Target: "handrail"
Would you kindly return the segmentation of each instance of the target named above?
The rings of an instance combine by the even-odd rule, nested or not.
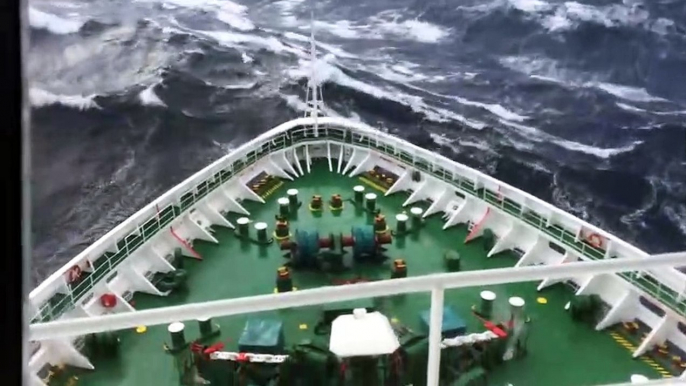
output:
[[[499,194],[484,188],[477,188],[473,182],[418,156],[407,151],[415,146],[396,138],[396,143],[402,145],[401,149],[379,141],[379,137],[386,134],[367,131],[377,137],[374,144],[370,138],[355,131],[360,129],[357,123],[332,118],[320,119],[319,137],[307,136],[311,129],[303,128],[311,119],[303,118],[288,122],[256,138],[233,153],[210,165],[170,191],[178,195],[177,199],[167,205],[161,214],[156,211],[130,234],[117,243],[118,251],[113,255],[96,258],[95,262],[103,260],[93,272],[54,305],[49,298],[32,321],[43,322],[57,318],[76,303],[100,280],[111,272],[127,257],[143,244],[158,234],[159,230],[184,214],[193,205],[220,186],[268,154],[305,142],[329,140],[346,144],[374,149],[404,164],[421,170],[454,186],[463,192],[478,198],[558,240],[587,258],[602,259],[606,252],[583,241],[577,241],[574,234],[560,226],[548,227],[542,216],[532,210],[522,212],[522,206],[508,198],[501,199]],[[640,281],[622,276],[633,284],[654,296],[665,292],[677,294],[671,289],[661,291],[650,288]],[[682,315],[686,315],[686,301],[681,303],[673,301],[675,297],[666,304]],[[155,208],[164,197],[168,197],[168,192],[131,217],[136,216],[147,208]],[[210,169],[213,173],[188,189],[187,183],[201,178]],[[95,243],[101,243],[117,230],[119,226]],[[595,229],[590,225],[578,220],[588,229]],[[325,124],[342,126],[342,128],[326,127]],[[65,266],[70,266],[82,253]],[[471,169],[453,162],[461,168]],[[232,161],[228,166],[221,163]]]
[[[362,283],[352,286],[330,286],[278,294],[270,294],[151,309],[93,317],[70,319],[30,325],[28,340],[41,340],[130,328],[142,325],[155,325],[205,317],[217,317],[312,305],[399,294],[423,292],[439,289],[459,288],[541,280],[546,278],[559,279],[582,276],[614,273],[677,265],[686,263],[686,258],[678,255],[664,255],[652,259],[636,258],[612,259],[594,261],[572,262],[562,265],[540,265],[425,275],[399,279]]]

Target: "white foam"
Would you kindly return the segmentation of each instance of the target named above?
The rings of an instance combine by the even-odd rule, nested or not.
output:
[[[262,37],[254,35],[225,31],[194,31],[197,33],[211,38],[223,45],[231,47],[240,47],[249,45],[253,45],[249,48],[265,48],[276,53],[289,52],[301,56],[305,56],[304,52],[285,45],[275,37]]]
[[[334,22],[316,21],[314,22],[316,30],[326,32],[345,39],[356,39],[361,38],[364,32],[369,29],[369,26],[363,26],[359,27],[353,26],[351,22],[346,20],[341,20]],[[369,37],[374,34],[365,34],[365,37]],[[304,27],[304,29],[308,29],[310,27]]]
[[[253,58],[244,52],[240,54],[242,55],[241,56],[243,63],[248,64],[253,62],[254,60]]]
[[[457,153],[461,153],[461,148],[465,147],[469,147],[478,149],[485,152],[491,152],[493,151],[486,142],[480,142],[461,139],[460,138],[454,139],[449,138],[444,134],[433,133],[429,133],[429,135],[438,145],[447,147]]]
[[[645,215],[657,202],[657,196],[659,180],[654,177],[649,177],[648,180],[651,186],[650,197],[648,200],[644,200],[640,207],[631,213],[625,214],[620,217],[620,221],[625,224],[634,224],[638,223],[638,225],[645,227],[646,223],[642,220],[645,219]]]
[[[631,151],[637,146],[643,143],[642,141],[636,141],[624,146],[617,148],[602,148],[584,144],[559,138],[539,130],[533,127],[519,124],[500,119],[502,124],[516,129],[526,136],[527,139],[539,142],[549,142],[569,150],[580,152],[601,158],[606,159],[618,154]]]
[[[667,115],[665,116],[674,115],[686,115],[686,110],[681,110],[679,111],[670,111],[660,112],[654,111],[651,113],[658,115]]]
[[[455,100],[464,105],[479,107],[484,109],[490,112],[495,115],[507,120],[521,122],[527,119],[529,117],[518,114],[507,109],[499,104],[493,104],[471,101],[461,97],[451,97]]]
[[[285,100],[287,105],[293,109],[298,111],[305,112],[309,112],[312,107],[308,105],[296,95],[288,95],[280,94],[280,97]],[[334,117],[343,117],[343,115],[328,107],[325,103],[318,106],[321,111],[327,116]],[[358,116],[357,119],[352,120],[361,121]],[[351,119],[349,116],[348,119]]]
[[[336,46],[324,43],[317,41],[316,44],[318,50],[323,49],[334,55],[338,57],[345,58],[357,58],[357,55],[352,54],[343,50]],[[284,35],[285,39],[296,40],[294,41],[309,43],[310,38],[301,34],[296,33],[292,32],[285,32]]]
[[[317,70],[314,81],[319,84],[328,81],[350,88],[355,89],[366,94],[371,95],[378,99],[387,99],[408,106],[414,111],[425,115],[427,119],[437,122],[457,121],[476,129],[482,129],[486,124],[466,118],[449,110],[428,106],[421,97],[407,94],[393,88],[372,85],[350,77],[337,67],[321,59],[316,62]],[[294,79],[299,79],[306,78],[310,75],[311,67],[309,61],[301,59],[298,68],[294,68],[287,71],[287,75]]]
[[[674,24],[671,20],[662,18],[651,20],[649,12],[635,4],[612,4],[604,6],[597,6],[571,1],[552,4],[541,0],[508,0],[507,5],[526,13],[528,17],[535,20],[542,26],[550,31],[561,31],[573,29],[582,23],[589,23],[601,25],[610,28],[622,26],[639,26],[647,30],[660,34],[666,34]]]
[[[423,88],[408,83],[413,81],[422,80],[427,77],[416,72],[410,76],[404,75],[404,72],[399,74],[391,71],[382,65],[381,67],[377,67],[375,73],[384,79],[402,83],[404,85],[410,88],[439,97],[454,100],[463,105],[482,108],[499,117],[508,120],[521,122],[529,118],[527,117],[516,113],[507,109],[503,106],[499,104],[495,104],[472,101],[462,97],[448,95],[432,92]]]
[[[417,70],[412,71],[410,68],[415,68],[419,67],[418,65],[405,62],[404,65],[398,64],[392,64],[390,57],[388,62],[383,62],[377,65],[367,66],[359,65],[358,69],[369,71],[377,75],[382,78],[393,82],[406,84],[406,83],[426,80],[428,76],[422,74]]]
[[[682,233],[682,234],[686,235],[686,206],[680,205],[676,207],[667,207],[663,210],[668,219],[674,223],[675,223]]]
[[[345,39],[372,39],[379,40],[391,38],[396,38],[424,43],[437,43],[446,37],[450,34],[450,30],[445,28],[419,19],[399,20],[400,14],[393,11],[370,17],[367,24],[354,23],[347,20],[339,20],[335,22],[316,21],[315,26],[318,31],[323,31]],[[304,29],[310,27],[301,27]]]
[[[79,95],[66,95],[54,94],[38,88],[29,88],[29,100],[32,107],[41,107],[59,104],[64,106],[73,107],[82,110],[93,108],[100,108],[93,99],[94,95],[85,96]]]
[[[294,26],[298,24],[298,19],[294,16],[293,11],[301,4],[306,0],[281,0],[272,4],[280,8],[282,20],[281,21],[282,24],[288,26]]]
[[[142,2],[160,2],[165,7],[170,8],[179,7],[214,13],[216,18],[237,30],[244,31],[250,31],[256,28],[252,21],[248,18],[247,13],[248,7],[228,0],[136,0]]]
[[[28,17],[31,27],[39,29],[44,29],[56,34],[69,34],[78,32],[85,22],[65,19],[39,10],[33,7],[29,7]]]
[[[621,108],[627,111],[636,112],[648,113],[656,115],[664,116],[681,115],[686,115],[686,110],[674,111],[650,111],[633,106],[618,102],[617,101],[616,105]]]
[[[505,67],[518,72],[528,75],[532,78],[560,84],[565,84],[574,83],[573,79],[578,77],[579,75],[567,70],[560,68],[558,64],[555,60],[548,58],[539,56],[535,57],[519,56],[508,56],[499,59],[499,63]]]
[[[155,94],[154,89],[155,85],[151,85],[139,93],[138,97],[142,105],[147,106],[155,106],[166,107],[166,104]]]
[[[647,112],[647,110],[642,109],[629,105],[620,102],[616,102],[615,104],[622,109],[627,111],[636,112]]]
[[[665,99],[652,95],[648,91],[643,88],[617,84],[595,80],[596,76],[561,68],[556,61],[548,58],[538,57],[535,58],[514,56],[501,58],[500,63],[504,66],[515,71],[523,73],[528,75],[532,78],[551,82],[571,87],[582,87],[599,89],[618,98],[634,102],[666,102]]]
[[[250,31],[256,28],[254,24],[246,17],[242,15],[230,12],[222,11],[221,10],[216,12],[217,19],[238,30],[245,31]]]
[[[570,141],[557,139],[554,142],[558,145],[570,150],[584,153],[605,159],[609,158],[615,155],[631,151],[635,149],[635,147],[643,143],[642,141],[637,141],[625,146],[617,148],[601,148]]]
[[[531,13],[539,12],[547,10],[551,8],[551,5],[544,1],[538,0],[508,0],[509,5],[514,8],[524,12]]]
[[[401,22],[391,21],[380,22],[377,27],[388,34],[407,38],[418,42],[427,43],[436,43],[443,39],[449,35],[449,31],[436,25],[416,19],[406,20]]]
[[[665,101],[665,99],[654,96],[648,93],[645,89],[634,87],[601,82],[592,82],[587,85],[600,89],[619,98],[635,102],[652,102]]]

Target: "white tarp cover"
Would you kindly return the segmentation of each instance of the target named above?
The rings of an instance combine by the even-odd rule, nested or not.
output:
[[[397,350],[400,345],[388,318],[382,314],[378,312],[367,313],[365,309],[355,309],[351,315],[342,315],[338,317],[333,321],[332,325],[329,350],[340,357],[366,356],[383,355],[390,354]]]

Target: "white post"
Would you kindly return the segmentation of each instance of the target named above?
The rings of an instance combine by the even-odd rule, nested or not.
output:
[[[429,349],[427,375],[427,386],[439,386],[440,363],[443,313],[444,301],[444,289],[441,287],[436,287],[431,292],[430,326],[429,335]]]

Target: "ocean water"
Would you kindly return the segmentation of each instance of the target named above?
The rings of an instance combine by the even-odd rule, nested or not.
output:
[[[252,0],[30,0],[31,43],[28,64],[33,130],[33,281],[39,281],[148,202],[236,146],[282,122],[303,114],[306,81],[311,65],[307,53],[312,11],[319,48],[318,81],[322,81],[326,113],[366,122],[494,176],[546,200],[653,253],[686,249],[686,2],[682,0],[597,0],[593,1],[495,0],[256,1]]]

